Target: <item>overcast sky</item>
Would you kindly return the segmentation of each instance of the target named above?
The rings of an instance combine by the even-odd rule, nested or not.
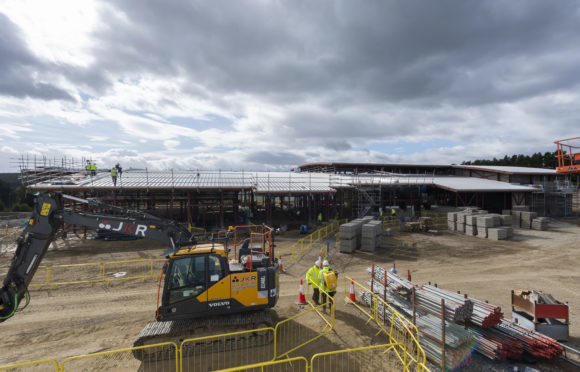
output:
[[[287,170],[302,163],[326,161],[354,162],[457,163],[466,160],[555,150],[554,140],[580,135],[580,3],[576,1],[440,1],[349,1],[240,1],[142,1],[94,0],[48,1],[0,0],[0,172],[17,171],[12,160],[23,154],[54,157],[91,157],[103,168],[120,161],[122,166],[158,169]]]

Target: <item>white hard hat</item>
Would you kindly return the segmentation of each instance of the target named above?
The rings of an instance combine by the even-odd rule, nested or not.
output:
[[[315,263],[316,266],[320,266],[321,262],[321,261],[319,258]]]
[[[329,264],[328,260],[324,260],[323,265],[324,266],[329,266]]]

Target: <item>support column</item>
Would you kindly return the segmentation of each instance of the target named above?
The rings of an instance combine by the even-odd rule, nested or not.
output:
[[[220,191],[220,209],[219,207],[220,213],[220,225],[222,228],[225,227],[224,216],[224,195],[223,191],[224,190]]]

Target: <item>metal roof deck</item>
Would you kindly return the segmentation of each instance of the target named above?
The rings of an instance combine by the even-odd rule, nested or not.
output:
[[[453,168],[475,170],[491,172],[496,173],[513,174],[536,175],[557,175],[556,170],[554,169],[537,168],[527,167],[505,166],[495,166],[473,165],[454,165]]]
[[[109,190],[117,189],[140,190],[246,190],[252,189],[257,194],[320,193],[332,193],[341,188],[352,188],[358,186],[413,186],[428,185],[456,192],[532,192],[538,189],[528,186],[516,185],[503,182],[472,177],[413,175],[345,175],[324,173],[264,172],[180,171],[159,171],[125,170],[117,180],[117,186],[113,185],[112,179],[108,172],[102,172],[93,177],[79,173],[32,185],[30,188],[34,190],[88,190],[92,189]]]

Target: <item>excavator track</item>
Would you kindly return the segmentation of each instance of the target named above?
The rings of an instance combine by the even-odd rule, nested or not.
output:
[[[266,310],[258,311],[184,320],[150,322],[143,328],[133,346],[137,347],[168,342],[174,342],[179,347],[183,340],[269,327],[274,326],[270,312]],[[237,349],[255,347],[267,345],[273,341],[273,336],[270,331],[246,333],[242,336],[234,335],[217,339],[211,338],[186,343],[182,351],[184,356],[221,352]],[[134,357],[139,360],[165,360],[174,358],[175,354],[169,347],[165,348],[149,348],[133,350]]]

